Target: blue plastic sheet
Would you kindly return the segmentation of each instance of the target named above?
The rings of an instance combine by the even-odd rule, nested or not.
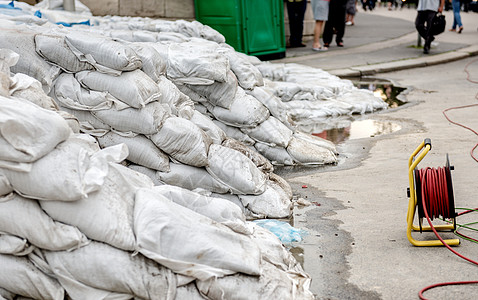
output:
[[[56,24],[65,26],[66,27],[72,27],[74,25],[84,25],[91,26],[90,22],[88,19],[87,21],[79,22],[65,23],[67,22],[57,22]]]
[[[303,238],[307,235],[307,231],[299,229],[292,227],[289,223],[277,220],[271,219],[263,219],[259,220],[252,221],[262,227],[267,229],[276,235],[285,246],[290,245],[294,242],[301,242]]]
[[[16,7],[14,7],[14,1],[9,2],[11,3],[4,5],[6,4],[0,4],[0,8],[9,9],[14,9],[21,10],[20,8]]]

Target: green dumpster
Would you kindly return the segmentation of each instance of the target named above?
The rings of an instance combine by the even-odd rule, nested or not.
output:
[[[283,0],[195,0],[195,7],[196,19],[202,23],[208,25],[224,35],[226,42],[233,47],[237,51],[258,57],[263,60],[280,58],[285,57],[285,40],[284,29]]]

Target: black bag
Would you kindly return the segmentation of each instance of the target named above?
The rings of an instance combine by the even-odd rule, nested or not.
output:
[[[438,35],[444,32],[446,27],[446,23],[445,16],[440,13],[437,13],[433,19],[432,21],[431,30],[432,35]]]

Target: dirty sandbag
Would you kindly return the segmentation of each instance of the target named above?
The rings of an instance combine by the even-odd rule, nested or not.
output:
[[[311,279],[301,274],[297,274],[294,272],[288,272],[280,270],[274,265],[262,259],[261,264],[261,272],[260,276],[249,276],[240,273],[232,275],[201,281],[196,281],[196,285],[200,292],[208,298],[213,300],[228,299],[247,300],[250,299],[293,299],[312,300],[316,298],[309,289]]]
[[[7,177],[5,175],[1,174],[1,170],[0,173],[0,196],[3,196],[12,192],[13,190],[13,188],[9,182]]]
[[[17,73],[12,78],[12,83],[10,87],[10,94],[12,97],[25,99],[45,109],[55,111],[60,110],[58,106],[52,98],[45,94],[45,93],[40,82],[32,77],[21,73]]]
[[[213,143],[218,144],[222,143],[226,137],[226,133],[219,127],[214,123],[210,117],[202,114],[198,110],[194,110],[192,115],[189,120],[195,124],[201,129],[212,139]]]
[[[103,148],[123,143],[127,145],[129,153],[126,159],[136,164],[160,171],[167,172],[169,171],[169,157],[164,153],[149,139],[143,135],[138,135],[131,137],[120,135],[112,131],[102,136],[98,136],[97,139],[101,147]]]
[[[256,224],[270,231],[279,238],[282,243],[286,246],[291,246],[295,242],[301,242],[307,233],[306,231],[292,227],[289,223],[277,220],[271,219],[264,219],[262,220],[258,220],[252,221]]]
[[[233,203],[223,199],[205,196],[176,186],[164,185],[162,186],[154,187],[153,190],[157,192],[176,203],[183,206],[226,226],[239,233],[246,234],[250,234],[252,233],[248,226],[247,226],[245,217],[239,207]]]
[[[112,95],[130,106],[136,108],[144,107],[148,103],[159,100],[161,95],[157,84],[141,70],[135,70],[130,72],[123,72],[118,76],[114,76],[94,71],[83,71],[75,74],[76,79],[83,85],[92,90],[103,92],[107,91]]]
[[[181,162],[192,166],[201,167],[208,165],[208,150],[212,142],[211,138],[204,133],[199,127],[189,120],[173,116],[165,120],[158,133],[151,135],[150,137],[154,144],[158,146],[161,150],[165,152],[175,159]]]
[[[247,59],[246,59],[236,51],[230,46],[226,44],[221,44],[221,48],[218,50],[222,53],[228,58],[230,65],[231,71],[236,75],[239,85],[244,89],[248,90],[252,90],[256,86],[261,86],[264,84],[263,77],[259,70]]]
[[[273,173],[273,166],[268,159],[263,156],[258,152],[256,151],[254,147],[248,146],[234,139],[228,138],[222,143],[222,147],[223,146],[236,150],[240,152],[249,158],[262,172],[267,173]]]
[[[0,254],[9,254],[17,256],[23,256],[29,254],[35,247],[29,244],[27,239],[18,237],[18,236],[8,234],[4,234],[0,233]]]
[[[96,69],[106,73],[111,72],[118,74],[121,71],[131,71],[141,68],[142,64],[140,59],[131,48],[102,35],[91,32],[71,31],[65,36],[65,42],[73,53],[82,61],[92,64]]]
[[[196,287],[196,286],[194,282],[186,285],[180,286],[177,289],[176,295],[176,299],[200,300],[204,300],[205,299],[200,293]]]
[[[128,167],[129,168],[135,171],[143,174],[149,177],[155,186],[158,185],[164,185],[165,183],[160,181],[158,176],[157,175],[157,170],[152,169],[139,165],[133,164],[129,164]]]
[[[225,82],[215,82],[209,85],[197,85],[187,84],[187,87],[196,93],[205,98],[206,98],[209,103],[213,105],[222,107],[226,109],[230,108],[234,100],[238,85],[236,77],[232,71],[227,72],[227,78]]]
[[[99,189],[103,183],[108,171],[108,161],[121,161],[125,159],[128,153],[127,148],[124,144],[115,146],[100,150],[96,141],[93,137],[83,134],[75,135],[58,145],[55,149],[45,156],[31,164],[31,170],[28,172],[4,169],[2,171],[9,181],[17,193],[29,198],[44,200],[75,201],[87,196],[90,193]]]
[[[131,43],[127,44],[136,52],[136,55],[140,58],[142,62],[142,66],[141,70],[153,80],[158,83],[160,76],[165,74],[166,68],[166,62],[162,59],[160,55],[155,48],[145,43]]]
[[[9,91],[12,84],[10,76],[10,68],[17,63],[19,59],[19,55],[13,51],[9,49],[0,49],[0,96],[6,97],[10,95]]]
[[[285,218],[289,217],[292,213],[293,206],[291,201],[286,192],[278,185],[271,181],[267,181],[265,190],[262,194],[258,195],[238,195],[242,202],[245,207],[250,210],[254,213],[259,215],[263,215],[269,218]]]
[[[63,118],[64,118],[70,128],[74,134],[79,134],[80,132],[80,123],[78,119],[73,115],[65,111],[59,110],[56,112]]]
[[[246,94],[242,88],[238,88],[236,95],[230,109],[225,109],[221,107],[210,105],[207,102],[205,105],[208,109],[215,117],[218,120],[228,125],[236,127],[254,127],[266,120],[270,114],[267,108],[263,104],[253,97]]]
[[[53,219],[79,228],[85,235],[91,239],[109,244],[117,248],[129,251],[134,251],[136,242],[133,230],[133,213],[135,192],[140,188],[151,187],[154,185],[147,176],[115,163],[110,163],[107,175],[101,188],[97,191],[89,194],[88,197],[75,201],[70,202],[60,201],[41,201],[40,205]]]
[[[65,42],[65,33],[46,32],[41,34],[36,34],[34,38],[36,52],[47,61],[67,72],[74,73],[86,70],[92,70],[95,68],[89,63],[84,61],[80,61],[77,56],[73,53]]]
[[[293,192],[291,187],[287,180],[276,174],[271,172],[271,173],[267,174],[269,175],[269,180],[270,180],[279,186],[287,195],[289,199],[292,199],[293,195]]]
[[[70,109],[62,106],[60,102],[60,109],[65,112],[75,117],[79,121],[82,132],[87,133],[94,136],[101,135],[105,134],[106,132],[110,131],[111,127],[104,123],[94,116],[92,115],[90,111],[76,110]]]
[[[271,115],[275,117],[281,121],[285,125],[290,129],[293,130],[294,128],[292,119],[289,117],[288,112],[286,107],[280,99],[274,95],[272,91],[267,86],[260,87],[256,87],[252,90],[246,90],[247,94],[252,96],[262,103],[269,111]]]
[[[288,147],[287,146],[287,151],[294,159],[298,164],[305,164],[303,165],[312,164],[331,164],[337,162],[337,158],[333,151],[310,142],[308,142],[305,140],[293,137]]]
[[[181,187],[189,190],[193,190],[197,188],[201,188],[213,192],[221,194],[229,193],[230,189],[225,183],[220,182],[208,173],[205,168],[176,163],[170,163],[170,172],[156,172],[157,176],[160,181],[167,184]]]
[[[190,89],[188,85],[182,84],[175,82],[174,84],[176,85],[179,90],[190,98],[195,104],[202,103],[207,103],[208,101],[208,99],[206,97],[202,96],[196,92],[194,90]]]
[[[269,118],[255,127],[251,128],[242,128],[240,129],[248,135],[248,136],[257,141],[268,144],[272,146],[287,147],[293,135],[293,131],[291,130],[275,117],[269,115]]]
[[[214,193],[209,192],[209,193],[205,194],[211,197],[218,198],[222,198],[220,199],[226,200],[234,204],[240,208],[243,214],[247,216],[247,212],[246,209],[242,203],[237,195],[229,193],[227,193],[221,194],[212,192]],[[194,190],[197,191],[197,190],[198,189]]]
[[[273,165],[294,165],[295,163],[293,157],[289,154],[285,148],[281,147],[274,147],[260,142],[256,142],[254,145],[258,152],[270,160]]]
[[[227,137],[232,138],[246,145],[254,145],[255,141],[248,136],[248,135],[244,133],[238,128],[231,126],[225,124],[217,120],[213,120],[214,123],[225,132]],[[200,105],[196,105],[196,110],[197,108]]]
[[[164,76],[160,76],[158,82],[158,86],[161,93],[160,103],[168,105],[174,115],[184,118],[189,119],[191,118],[195,107],[194,102],[186,95],[181,92],[176,85]]]
[[[10,68],[12,73],[22,73],[30,76],[40,81],[45,92],[49,92],[51,86],[54,79],[58,76],[61,71],[61,69],[48,63],[35,52],[35,48],[34,37],[38,32],[31,29],[31,27],[20,25],[15,25],[15,23],[3,22],[0,26],[0,49],[3,48],[9,49],[20,55],[18,62]]]
[[[0,287],[0,299],[5,300],[10,300],[19,299],[18,297],[17,299],[15,294],[8,291]]]
[[[259,267],[260,261],[260,252],[249,236],[237,233],[225,226],[182,206],[175,203],[151,189],[140,189],[136,194],[135,204],[134,227],[139,252],[148,257],[169,268],[174,272],[202,280],[206,280],[213,277],[219,277],[240,272],[251,275],[259,275],[261,271]]]
[[[120,299],[129,299],[133,298],[157,300],[175,299],[176,289],[176,275],[170,270],[139,254],[133,256],[129,253],[99,242],[93,242],[86,246],[71,252],[63,251],[52,252],[48,251],[42,251],[45,259],[68,294],[73,299],[109,299],[114,296],[119,296]]]
[[[220,82],[224,82],[227,80],[228,72],[230,69],[229,62],[225,56],[217,52],[219,44],[197,39],[196,40],[182,43],[171,43],[168,48],[168,62],[166,71],[167,75],[173,82],[193,84],[210,84],[215,81]]]
[[[207,170],[214,178],[230,187],[234,194],[248,194],[257,195],[263,193],[266,187],[266,177],[250,159],[239,151],[219,145],[214,144],[210,146],[208,157],[209,164],[206,168]]]
[[[272,81],[267,84],[273,91],[275,95],[285,102],[293,100],[312,101],[318,101],[331,99],[337,96],[329,89],[325,87],[316,85],[316,84],[297,82],[292,82]]]
[[[64,300],[65,292],[58,281],[42,272],[26,257],[19,257],[11,255],[0,254],[0,265],[2,266],[0,269],[0,286],[5,289],[15,294],[34,299],[55,300]]]
[[[157,133],[166,121],[171,115],[171,110],[166,106],[156,101],[147,104],[147,105],[140,109],[134,108],[130,108],[119,110],[113,109],[115,108],[93,111],[91,113],[92,115],[115,130],[125,132],[131,132],[148,135]]]
[[[40,248],[52,250],[71,250],[85,245],[89,242],[83,233],[82,233],[75,227],[58,222],[54,220],[42,210],[37,200],[26,199],[15,193],[12,193],[0,199],[0,231],[14,235],[28,240],[31,244]]]
[[[357,89],[350,92],[344,93],[336,97],[336,101],[344,102],[353,106],[352,113],[359,113],[361,114],[373,112],[377,110],[386,109],[388,108],[388,104],[379,97],[375,96],[372,91],[368,90],[361,89]]]
[[[83,88],[73,74],[63,73],[55,80],[55,82],[50,93],[59,104],[61,106],[76,110],[81,110],[92,111],[112,108],[113,107],[119,110],[131,107],[123,102],[117,99],[108,92],[106,91],[96,91]]]
[[[0,129],[1,133],[0,140],[0,160],[4,160],[18,162],[32,162],[42,157],[51,151],[57,145],[68,138],[72,132],[65,120],[55,112],[43,109],[31,103],[17,100],[13,98],[0,97]]]
[[[338,154],[335,144],[332,142],[323,138],[310,134],[305,133],[300,131],[295,131],[294,133],[294,137],[300,139],[304,140],[308,142],[316,145],[320,147],[325,148],[331,151],[335,154]]]

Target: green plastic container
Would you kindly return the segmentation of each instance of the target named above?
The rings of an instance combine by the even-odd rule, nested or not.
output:
[[[226,42],[233,47],[237,51],[251,55],[257,56],[262,59],[272,59],[285,57],[285,40],[284,29],[283,0],[195,0],[195,6],[196,20],[213,28],[222,34],[226,38]]]

